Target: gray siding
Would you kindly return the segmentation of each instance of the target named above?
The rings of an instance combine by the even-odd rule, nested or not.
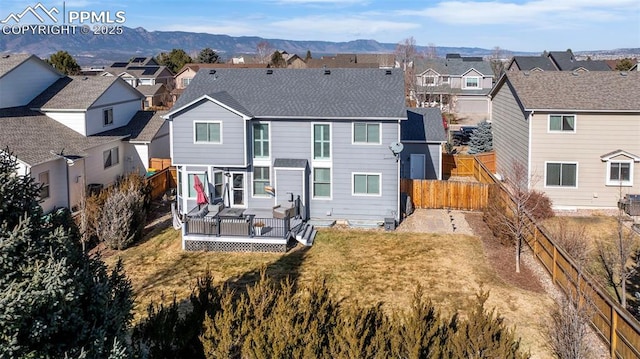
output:
[[[173,120],[173,162],[177,164],[211,165],[220,166],[238,166],[245,164],[245,146],[243,142],[245,121],[238,115],[221,107],[211,101],[203,101],[186,111],[176,115]],[[195,121],[222,121],[222,144],[194,144],[194,125]]]
[[[509,86],[505,83],[492,99],[492,121],[493,145],[496,155],[496,167],[497,172],[504,176],[512,176],[511,170],[514,163],[519,162],[528,169],[529,137],[529,125],[527,117],[520,108]]]
[[[440,166],[440,159],[438,154],[441,150],[441,146],[438,144],[412,143],[404,143],[404,149],[400,155],[401,161],[401,178],[410,178],[410,160],[411,154],[426,154],[425,173],[426,179],[437,180]]]
[[[311,169],[306,172],[308,187],[309,216],[312,218],[341,219],[382,220],[395,214],[398,204],[399,183],[397,169],[398,165],[388,147],[389,143],[399,140],[399,123],[391,121],[383,122],[381,128],[381,145],[352,145],[352,121],[291,121],[275,120],[270,122],[271,144],[270,162],[272,166],[276,158],[306,159]],[[331,135],[332,157],[330,162],[312,161],[312,123],[331,123]],[[381,187],[381,196],[352,196],[352,176],[353,172],[380,173],[382,182]],[[313,185],[312,170],[314,165],[321,167],[331,167],[332,185],[332,199],[312,199],[311,189]],[[249,206],[265,207],[265,204],[273,205],[277,199],[266,200],[262,198],[249,197]],[[277,183],[277,191],[282,192],[281,184]],[[275,173],[271,167],[272,184]]]

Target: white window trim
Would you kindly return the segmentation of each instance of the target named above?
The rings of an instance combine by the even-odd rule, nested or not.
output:
[[[218,145],[222,145],[223,143],[223,125],[222,121],[194,121],[193,124],[193,143],[197,145],[209,145],[213,144]],[[197,138],[196,133],[196,125],[199,124],[203,124],[201,123],[211,124],[215,124],[216,123],[220,125],[220,140],[221,141],[217,142],[197,141],[196,138]]]
[[[570,161],[545,161],[544,164],[544,188],[548,188],[569,189],[578,189],[579,185],[579,164],[578,162]],[[563,185],[555,186],[551,186],[547,185],[547,164],[575,164],[576,166],[576,181],[575,186],[561,186]]]
[[[351,175],[351,192],[352,196],[363,197],[381,197],[382,195],[382,188],[383,184],[382,179],[382,173],[362,172],[352,172]],[[354,188],[355,180],[355,175],[377,175],[379,178],[379,193],[377,194],[359,193],[355,193],[355,186]]]
[[[555,114],[549,114],[547,117],[547,125],[546,130],[547,128],[547,133],[563,133],[568,134],[577,132],[577,127],[578,119],[576,114],[557,114],[553,113]],[[552,116],[573,116],[574,118],[574,124],[573,129],[572,131],[558,130],[551,130],[550,125],[550,121]]]
[[[230,171],[230,177],[227,178],[227,182],[229,185],[229,203],[230,207],[239,208],[247,208],[248,204],[248,195],[247,182],[248,184],[247,177],[249,172],[237,171]],[[234,174],[243,174],[243,185],[242,189],[243,193],[243,205],[237,205],[233,203],[234,198],[233,197],[234,190],[233,183],[233,178]]]
[[[633,176],[634,172],[634,160],[631,159],[627,160],[617,160],[611,159],[606,162],[606,186],[612,186],[631,187],[633,186],[634,180]],[[629,181],[620,181],[622,180],[614,181],[610,180],[611,168],[612,163],[630,163],[630,174]]]
[[[477,76],[464,76],[462,80],[462,88],[465,89],[482,89],[481,77]],[[467,86],[467,79],[477,79],[478,85],[477,87],[473,87]]]
[[[351,135],[352,145],[370,145],[368,146],[375,145],[379,145],[383,142],[381,142],[382,138],[382,127],[383,127],[381,122],[367,122],[361,121],[363,122],[352,122],[352,128]],[[356,142],[355,139],[355,125],[357,124],[365,124],[366,126],[373,125],[378,125],[379,129],[378,134],[378,141],[376,142]]]
[[[272,182],[273,174],[272,167],[268,165],[258,165],[254,163],[252,167],[251,176],[251,197],[254,198],[264,199],[267,198],[272,198],[272,196],[267,193],[263,194],[260,194],[256,195],[255,192],[255,186],[254,188],[255,180],[255,173],[254,171],[256,167],[264,167],[268,168],[269,176],[269,180],[267,184],[268,185],[272,186]]]
[[[437,86],[438,81],[439,77],[436,75],[426,75],[424,76],[423,77],[423,86],[428,87],[433,87]],[[433,83],[431,83],[427,82],[427,79],[433,79]]]
[[[104,108],[102,114],[102,121],[103,127],[106,127],[113,126],[114,122],[113,108]],[[105,113],[109,112],[110,110],[111,116],[111,121],[110,123],[106,123],[105,120]]]
[[[252,151],[254,163],[261,163],[261,161],[270,164],[271,155],[272,151],[272,134],[271,127],[272,127],[270,122],[264,122],[254,122],[251,126],[251,139]],[[267,125],[268,129],[268,146],[269,156],[265,157],[256,157],[255,153],[255,149],[254,126],[256,124]],[[262,167],[267,167],[265,166],[259,165]]]
[[[314,200],[325,201],[332,200],[333,196],[333,178],[334,172],[332,167],[328,166],[313,166],[311,172],[311,185],[312,199]],[[330,171],[330,178],[329,183],[330,189],[329,196],[327,197],[317,197],[315,196],[314,187],[315,182],[314,175],[314,171],[316,168],[327,169]]]
[[[440,79],[441,83],[445,84],[449,84],[450,82],[450,76],[446,76],[441,76]],[[446,81],[445,78],[445,77],[446,77]]]
[[[329,122],[311,122],[311,156],[312,162],[317,162],[322,163],[331,162],[333,157],[333,146],[334,138],[332,128],[332,124]],[[315,125],[329,125],[329,134],[330,138],[329,143],[329,158],[322,158],[316,159],[314,151],[315,142],[314,131]]]
[[[42,189],[47,188],[47,196],[45,197],[40,197],[40,199],[44,200],[50,198],[51,196],[50,178],[50,174],[49,170],[41,172],[38,175],[38,181],[42,186],[40,193],[42,193]],[[47,179],[47,183],[42,182],[42,176],[45,175],[46,173]]]

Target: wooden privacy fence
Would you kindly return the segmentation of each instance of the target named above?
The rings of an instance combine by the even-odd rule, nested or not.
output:
[[[446,208],[464,210],[481,210],[486,208],[487,204],[489,189],[490,185],[482,183],[429,180],[423,180],[401,179],[400,191],[406,193],[411,197],[414,207],[419,208],[425,208],[442,209]]]
[[[171,159],[163,158],[151,158],[149,164],[150,168],[152,168],[158,171],[171,167]]]
[[[172,188],[176,188],[176,171],[175,167],[167,167],[162,170],[155,173],[151,176],[146,178],[151,187],[151,196],[153,200],[159,198]]]
[[[607,292],[594,278],[580,270],[569,255],[561,248],[556,245],[549,233],[530,218],[526,226],[527,232],[526,241],[537,259],[543,266],[554,282],[565,294],[576,293],[582,296],[581,300],[587,296],[594,304],[595,310],[591,320],[592,327],[608,346],[612,358],[640,358],[640,323]],[[503,183],[497,180],[483,163],[476,159],[476,165],[479,171],[473,173],[478,181],[488,184],[492,184],[490,191],[497,191],[496,195],[490,197],[508,204],[514,201]],[[512,208],[506,204],[505,208]]]
[[[495,152],[488,152],[490,153],[485,153],[473,155],[454,155],[443,153],[442,173],[444,178],[448,178],[452,176],[469,177],[477,177],[477,174],[481,171],[476,162],[478,161],[484,164],[487,169],[493,174],[495,171]]]

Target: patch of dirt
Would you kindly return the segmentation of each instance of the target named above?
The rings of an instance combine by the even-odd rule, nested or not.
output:
[[[525,290],[541,293],[545,291],[537,276],[525,262],[521,260],[520,267],[520,273],[515,273],[515,250],[513,246],[504,245],[496,239],[491,231],[483,220],[483,214],[478,212],[469,212],[464,214],[466,221],[472,229],[474,234],[481,239],[490,264],[494,269],[500,278],[509,284]]]

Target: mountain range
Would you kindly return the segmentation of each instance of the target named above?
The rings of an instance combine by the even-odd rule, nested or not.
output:
[[[80,65],[104,66],[114,61],[124,61],[133,56],[154,56],[162,52],[167,52],[175,48],[180,48],[195,57],[201,49],[209,47],[215,49],[225,60],[237,54],[248,54],[255,53],[258,44],[263,41],[267,41],[271,48],[298,54],[303,57],[309,49],[314,57],[339,53],[392,53],[398,44],[392,43],[381,43],[374,40],[357,40],[345,42],[311,41],[299,41],[280,39],[267,39],[256,36],[232,37],[234,36],[174,31],[148,31],[141,27],[135,28],[123,27],[123,33],[119,35],[106,35],[80,34],[78,30],[75,35],[40,35],[36,34],[14,35],[0,34],[0,52],[22,52],[32,53],[44,58],[60,50],[65,50],[74,56]],[[436,47],[437,56],[443,56],[448,53],[458,53],[464,56],[487,56],[492,54],[494,50],[474,47]],[[534,55],[539,53],[502,51],[506,55]],[[419,52],[427,51],[426,47],[416,46]]]

